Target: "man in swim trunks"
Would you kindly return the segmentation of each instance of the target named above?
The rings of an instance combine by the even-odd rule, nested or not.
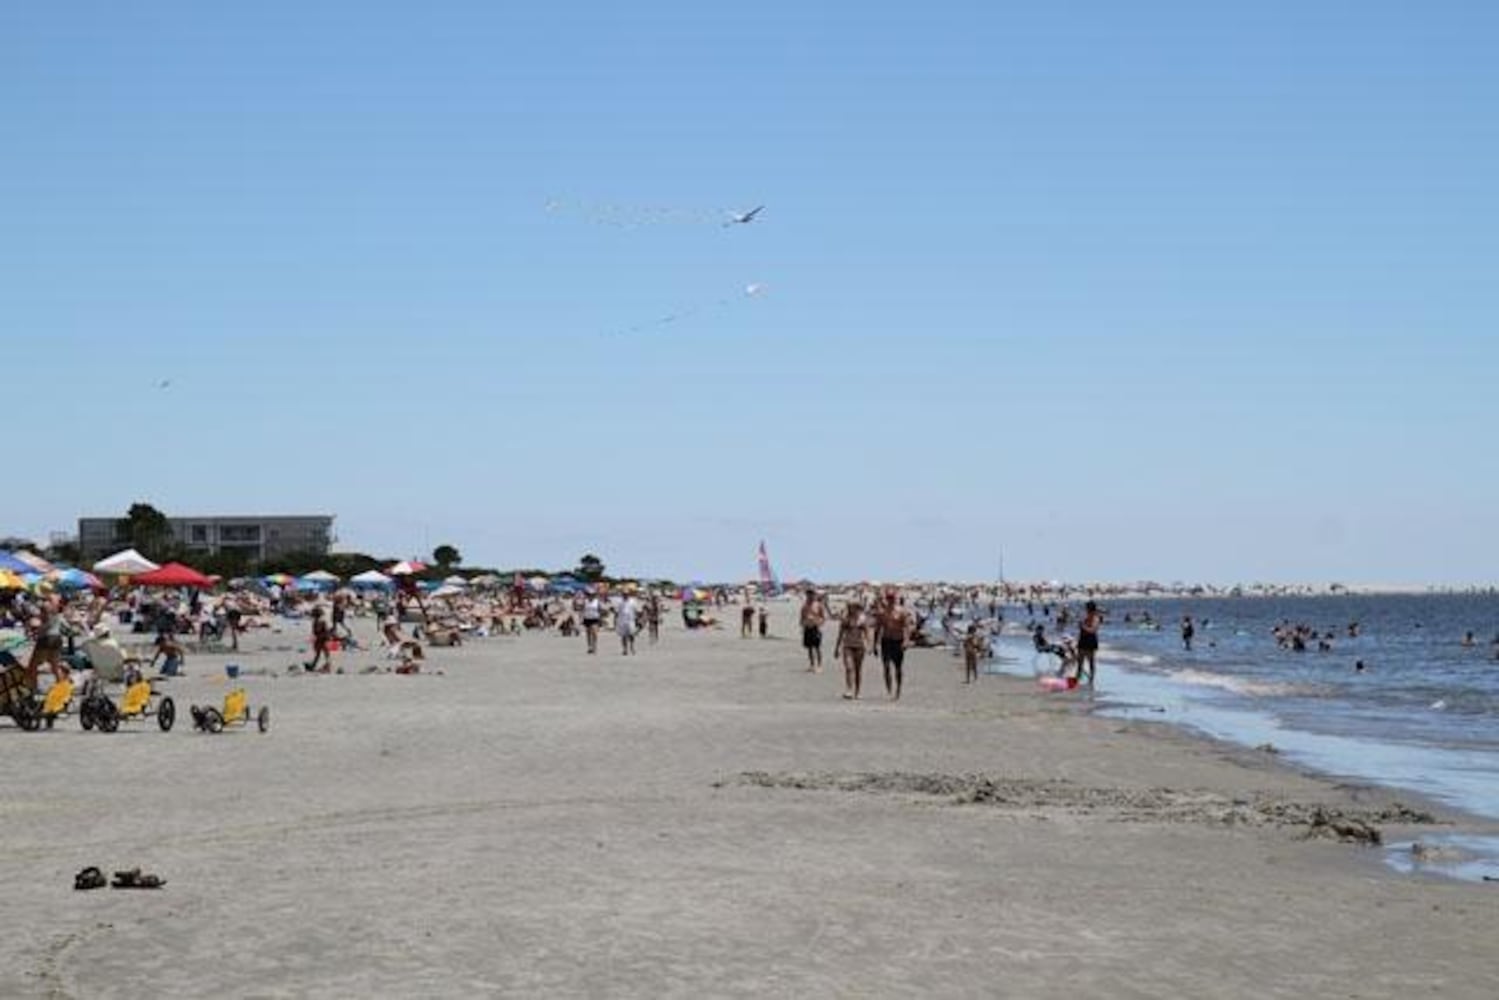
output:
[[[884,680],[888,697],[892,700],[899,700],[902,691],[904,653],[909,641],[913,625],[912,614],[899,602],[895,589],[887,589],[875,616],[877,621]]]
[[[1093,687],[1096,670],[1096,654],[1099,644],[1099,632],[1103,619],[1103,614],[1093,600],[1085,603],[1085,613],[1080,623],[1077,646],[1078,672],[1078,681],[1082,681],[1085,666],[1088,684]]]
[[[815,590],[810,588],[806,591],[805,600],[800,612],[800,622],[802,629],[802,643],[807,653],[809,665],[808,672],[820,672],[822,661],[822,627],[828,618],[826,608]]]

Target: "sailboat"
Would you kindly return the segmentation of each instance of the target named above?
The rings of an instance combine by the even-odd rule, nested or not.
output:
[[[779,580],[772,567],[769,559],[765,541],[762,539],[759,544],[758,553],[758,567],[760,586],[762,597],[768,598],[779,596],[782,590]]]

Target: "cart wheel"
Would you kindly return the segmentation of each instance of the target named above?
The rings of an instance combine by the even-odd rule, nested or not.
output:
[[[41,720],[37,707],[25,698],[15,703],[12,710],[12,716],[19,727],[26,731],[35,731],[39,728]]]
[[[112,733],[118,729],[120,718],[117,708],[111,702],[106,702],[99,707],[96,718],[96,724],[101,732]]]
[[[173,699],[169,697],[164,697],[157,710],[158,723],[162,732],[169,732],[175,723],[175,705]]]
[[[270,724],[270,715],[268,707],[262,707],[259,711],[257,718],[258,730],[263,733],[267,732]]]
[[[96,721],[95,710],[92,700],[85,700],[80,707],[79,712],[79,718],[81,726],[86,731],[90,731],[95,727]]]
[[[217,708],[209,707],[204,709],[204,718],[206,727],[209,732],[216,733],[222,732],[224,725],[224,718]]]

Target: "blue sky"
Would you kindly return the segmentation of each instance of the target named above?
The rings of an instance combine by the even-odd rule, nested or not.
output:
[[[1024,3],[869,4],[198,2],[10,4],[0,14],[0,351],[16,406],[0,532],[42,535],[145,498],[170,513],[334,512],[343,547],[406,556],[451,541],[475,564],[564,566],[589,549],[620,570],[704,578],[751,576],[762,536],[784,576],[992,578],[1001,548],[1011,578],[1491,582],[1498,566],[1496,404],[1499,231],[1499,6],[1480,2]],[[722,213],[767,204],[754,225],[722,228]]]

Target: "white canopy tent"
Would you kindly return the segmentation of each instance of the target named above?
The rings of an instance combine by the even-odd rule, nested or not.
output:
[[[145,559],[134,547],[112,555],[94,564],[93,569],[96,574],[125,575],[135,575],[155,571],[161,567],[148,559]]]

